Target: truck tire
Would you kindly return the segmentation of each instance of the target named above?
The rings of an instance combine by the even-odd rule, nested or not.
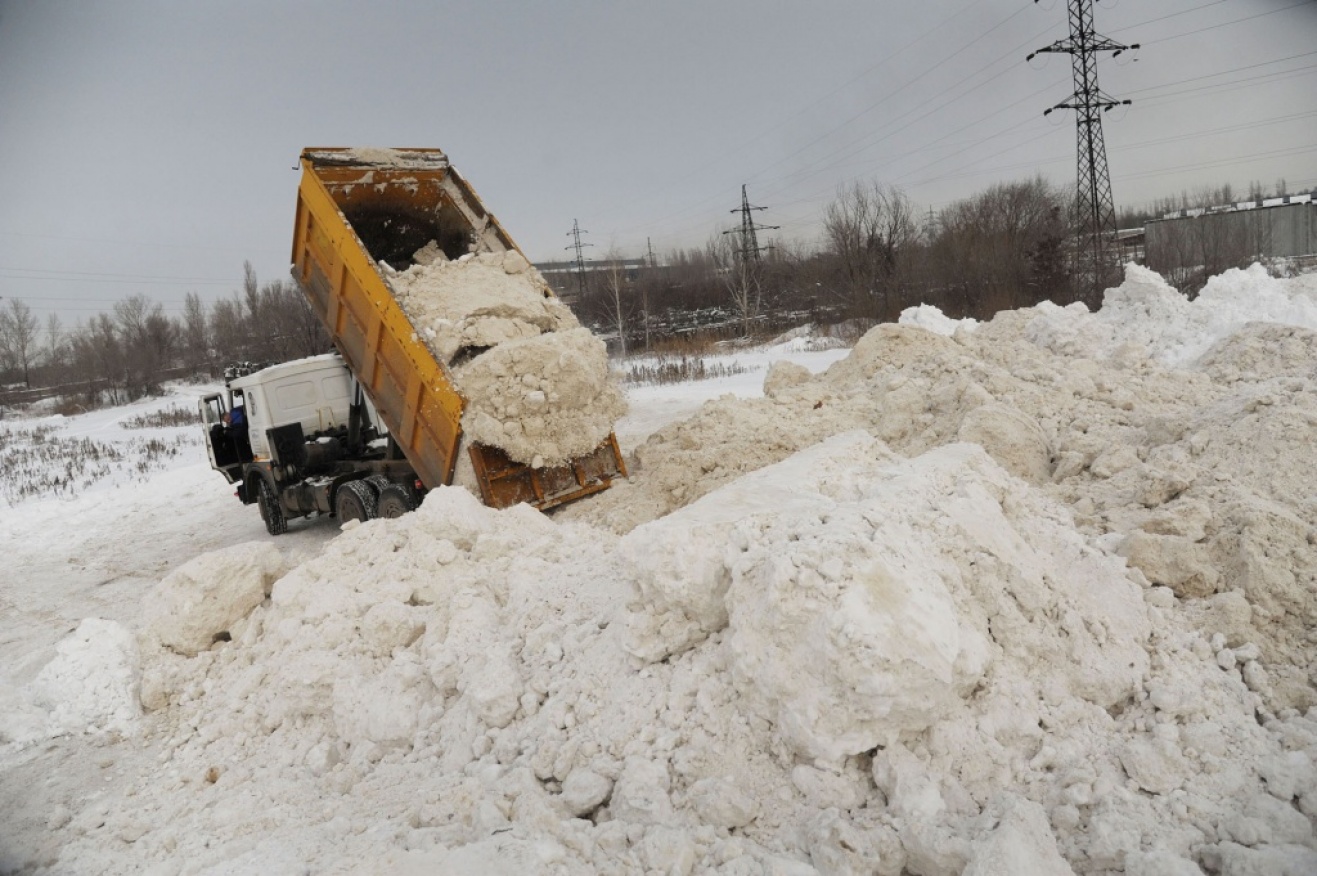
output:
[[[270,535],[278,536],[287,532],[287,519],[277,495],[271,487],[266,479],[262,477],[259,481],[257,501],[261,516]]]
[[[416,505],[415,498],[411,490],[400,484],[392,483],[380,490],[377,507],[378,517],[388,519],[395,519],[415,509]]]
[[[374,474],[368,476],[364,479],[367,484],[371,486],[377,495],[381,494],[383,490],[390,486],[393,482],[386,476],[382,474]]]
[[[338,489],[335,500],[336,515],[341,523],[356,519],[364,523],[376,516],[377,500],[374,492],[363,480],[355,480],[341,485]]]

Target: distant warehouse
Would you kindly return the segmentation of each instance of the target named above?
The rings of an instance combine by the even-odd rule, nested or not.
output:
[[[1317,258],[1317,206],[1310,193],[1256,202],[1243,202],[1222,207],[1181,211],[1145,224],[1146,265],[1161,273],[1181,288],[1201,286],[1200,280],[1231,267],[1244,266],[1256,259],[1275,258]]]

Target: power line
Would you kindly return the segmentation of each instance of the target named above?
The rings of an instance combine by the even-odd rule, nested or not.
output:
[[[139,241],[79,236],[46,234],[0,230],[0,236],[73,241],[148,247],[231,253],[238,253],[244,251],[234,247],[218,247],[171,243]],[[259,252],[270,253],[279,252],[286,254],[284,250],[258,249]]]
[[[973,86],[964,91],[963,80],[938,93],[934,100],[949,94],[954,95],[950,100],[938,102],[942,105],[930,110],[928,102],[894,120],[890,120],[883,127],[886,131],[881,130],[860,138],[846,137],[847,143],[839,142],[821,157],[808,162],[805,166],[786,175],[768,181],[765,191],[770,193],[786,191],[824,173],[830,168],[848,163],[866,149],[901,132],[892,130],[894,125],[911,118],[912,112],[921,114],[909,124],[905,124],[901,130],[908,128],[915,122],[935,113],[953,101],[963,99],[989,84],[981,80],[973,80]],[[1126,95],[1147,95],[1142,100],[1157,103],[1172,99],[1175,95],[1204,92],[1217,92],[1269,82],[1304,74],[1304,70],[1282,71],[1235,82],[1222,82],[1206,85],[1199,89],[1183,89],[1170,93],[1157,93],[1162,89],[1170,88],[1173,83],[1141,88]],[[759,169],[748,178],[752,181],[765,175],[784,161],[809,150],[825,140],[836,136],[867,113],[878,108],[902,90],[918,84],[917,77],[896,90],[829,129],[789,155]],[[1119,28],[1119,32],[1201,12],[1226,1],[1217,0],[1179,11],[1146,19],[1136,24]],[[938,137],[916,150],[903,150],[896,155],[873,160],[883,162],[888,162],[915,152],[926,151],[932,146],[954,137],[960,132],[972,129],[996,114],[991,114]],[[701,204],[693,206],[632,226],[637,229],[664,225],[674,227],[679,224],[684,224],[679,217],[691,216],[701,211]],[[1185,34],[1179,34],[1157,39],[1151,42],[1161,42],[1181,36],[1239,24],[1262,16],[1295,8],[1305,4],[1295,3],[1288,6],[1257,15],[1250,15],[1213,25],[1193,29]],[[1308,52],[1259,64],[1252,64],[1213,74],[1178,81],[1181,83],[1223,77],[1234,71],[1255,69],[1303,57],[1313,53]],[[925,164],[906,175],[912,175],[928,169],[941,162],[948,162],[969,149],[961,148],[957,151]],[[984,142],[1008,135],[1020,129],[1016,127],[1008,130],[999,131],[970,144],[969,148],[981,146]],[[865,71],[828,93],[829,97],[842,91],[867,75],[869,71]],[[954,168],[951,173],[925,179],[916,184],[969,175]],[[976,156],[975,161],[961,167],[971,167],[975,164],[980,164],[996,156]],[[799,203],[812,199],[807,197],[785,202],[786,204]],[[963,47],[948,57],[952,59],[965,50],[967,46]],[[803,111],[799,110],[787,119],[797,117]],[[994,64],[990,64],[979,71],[990,69]],[[996,79],[1005,74],[996,74],[990,78]],[[1134,144],[1120,148],[1138,148]],[[869,70],[876,69],[881,65],[876,65]],[[1152,44],[1145,40],[1145,45]]]
[[[1244,130],[1255,130],[1263,126],[1316,116],[1317,111],[1309,111],[1216,128],[1114,146],[1113,151],[1120,153],[1135,149],[1189,139],[1193,139]],[[925,185],[930,183],[1038,166],[1063,161],[1067,156],[1057,155],[972,171],[967,168],[1017,148],[1012,145],[999,151],[982,157],[963,168],[945,175],[917,180],[912,185]],[[1159,172],[1170,172],[1181,168],[1172,166]],[[1118,179],[1128,179],[1124,174]]]
[[[1163,86],[1157,86],[1150,88],[1143,88],[1134,92],[1130,92],[1130,94],[1139,94],[1139,92],[1155,90],[1155,88],[1161,88],[1185,82],[1194,82],[1198,79],[1212,78],[1212,76],[1218,76],[1230,74],[1230,72],[1236,72],[1246,70],[1252,70],[1252,68],[1274,65],[1274,63],[1282,63],[1286,61],[1294,61],[1292,59],[1308,57],[1308,55],[1317,54],[1317,51],[1305,51],[1307,52],[1295,55],[1290,55],[1286,58],[1278,58],[1273,61],[1258,63],[1241,67],[1236,67],[1231,70],[1224,70],[1215,74],[1209,74],[1205,76],[1196,76],[1192,79],[1179,80],[1181,82],[1163,84]],[[911,150],[910,153],[903,153],[896,157],[905,157],[905,155],[913,153],[918,153],[918,151],[925,151],[932,146],[938,144],[949,137],[954,137],[956,134],[980,124],[994,116],[999,115],[1003,112],[1032,98],[1030,95],[1009,105],[997,111],[991,112],[968,124],[962,125],[958,128],[947,133],[942,136],[924,144],[919,149]],[[923,170],[954,157],[978,146],[989,140],[995,140],[1003,134],[1013,132],[1013,130],[1018,130],[1018,125],[1010,124],[1007,128],[988,137],[975,141],[961,149],[930,162],[906,174],[905,177],[910,177],[910,175],[916,174]],[[1221,3],[1225,3],[1226,0],[1217,0],[1212,3],[1199,5],[1190,9],[1183,9],[1179,12],[1172,13],[1145,21],[1138,25],[1127,26],[1120,30],[1128,30],[1136,26],[1142,26],[1157,21],[1161,21],[1188,13],[1200,11],[1200,9],[1204,9],[1213,5],[1217,5]],[[997,79],[1002,75],[1010,71],[1003,71],[990,79],[983,80],[980,84],[956,98],[957,101],[962,97],[972,94],[979,88]],[[982,67],[971,76],[975,75],[993,65],[989,65],[985,67]],[[956,83],[958,87],[960,83]]]
[[[758,134],[746,139],[734,147],[723,151],[690,172],[691,176],[701,172],[723,157],[740,154],[744,148],[761,140],[771,132],[781,128],[814,107],[830,99],[883,66],[891,63],[899,56],[931,35],[939,31],[956,18],[964,13],[957,10],[936,25],[879,62],[868,67],[842,84],[797,110],[789,116],[768,126]],[[703,203],[711,202],[719,196],[712,196]]]
[[[1148,41],[1147,45],[1162,43],[1240,23],[1290,10],[1301,6],[1312,5],[1315,0],[1301,0],[1288,6],[1255,14],[1230,21],[1204,27],[1199,29]]]
[[[986,86],[1012,71],[1008,68],[985,80],[981,80],[972,88],[940,104],[930,107],[904,125],[875,137],[885,129],[903,120],[916,110],[911,110],[899,116],[886,126],[881,127],[868,137],[858,142],[834,151],[822,157],[817,164],[836,157],[837,161],[822,164],[810,173],[802,177],[799,173],[795,175],[792,184],[796,184],[836,166],[840,162],[852,157],[907,130],[920,122],[981,88]],[[1006,55],[999,58],[982,67],[935,95],[929,100],[934,101],[967,82],[976,78],[979,74],[1005,59]],[[939,139],[944,139],[979,123],[975,122],[965,126]],[[1008,54],[1014,54],[1019,47],[1033,42],[1036,37],[1026,40]],[[776,189],[770,189],[770,193],[782,191],[786,186],[780,186]],[[1029,97],[1016,102],[1013,106],[1035,96],[1031,94]],[[1050,87],[1045,85],[1038,93]],[[912,150],[918,152],[924,149]]]
[[[1023,10],[1019,10],[943,59],[920,75],[844,121],[785,157],[751,174],[750,180],[761,178],[763,174],[785,161],[833,135],[843,128],[877,108],[889,99],[907,88],[937,67],[960,54],[973,44],[1012,19]],[[839,147],[816,161],[809,164],[816,169],[803,178],[799,173],[795,174],[787,181],[783,181],[769,187],[769,193],[784,191],[787,187],[817,174],[899,132],[895,131],[875,141],[872,135],[858,142]],[[1021,47],[1033,42],[1042,33],[1050,29],[1050,26],[1008,52],[1003,57],[993,61],[933,96],[930,100],[935,100],[971,80],[1003,59],[1012,55]],[[635,228],[653,227],[683,216],[692,215],[714,199],[710,198],[688,208],[639,224]],[[1148,19],[1120,29],[1127,30],[1202,10],[1227,1],[1215,0],[1214,1],[1177,12]],[[1004,74],[1010,70],[998,74],[987,81],[980,81],[972,88],[940,106],[926,112],[910,123],[912,124],[924,118],[954,101],[965,97]],[[823,98],[831,97],[878,68],[880,64],[874,66],[835,89]],[[926,37],[927,33],[902,48],[897,54],[903,52]],[[888,127],[910,115],[909,111],[883,127]],[[788,119],[798,116],[804,110],[799,110]],[[942,23],[950,21],[950,17]],[[829,160],[837,157],[837,161]],[[901,131],[910,126],[906,125]]]
[[[1191,164],[1178,165],[1173,167],[1121,175],[1120,179],[1132,179],[1156,176],[1175,171],[1203,169],[1213,167],[1220,167],[1252,161],[1264,158],[1285,157],[1313,152],[1317,152],[1317,145],[1305,145],[1253,153],[1246,155]]]
[[[875,102],[830,128],[818,137],[791,153],[761,168],[748,178],[752,181],[759,178],[770,170],[811,147],[815,144],[834,135],[839,131],[876,109],[949,61],[957,57],[969,48],[1023,12],[1022,8],[980,34],[950,54],[933,63],[921,73],[904,83]],[[631,230],[651,227],[676,219],[694,215],[716,199],[712,196],[691,206],[659,218],[633,226]],[[950,88],[955,88],[972,77],[967,77]],[[897,54],[919,41],[917,40],[900,49]],[[1034,36],[1029,42],[1038,37]],[[874,69],[882,65],[875,65]]]
[[[1317,63],[1286,71],[1278,71],[1226,82],[1158,94],[1144,99],[1144,102],[1152,104],[1163,101],[1168,98],[1209,91],[1219,90],[1224,91],[1253,86],[1248,84],[1267,84],[1307,74],[1317,69]],[[1207,78],[1209,77],[1196,77],[1195,79]],[[1191,79],[1183,82],[1195,81]]]
[[[234,278],[229,279],[138,274],[122,274],[103,272],[90,272],[60,269],[49,269],[0,266],[0,272],[23,272],[21,273],[0,273],[0,277],[11,279],[34,280],[57,280],[73,282],[172,283],[215,284],[241,284],[242,280]]]
[[[1213,2],[1203,4],[1173,13],[1161,16],[1141,22],[1112,30],[1111,33],[1118,33],[1137,28],[1141,28],[1147,25],[1155,23],[1182,15],[1191,13],[1226,2],[1228,0],[1213,0]]]
[[[873,111],[912,85],[938,69],[940,65],[957,57],[973,45],[1012,20],[1025,9],[1022,8],[964,45],[935,65],[929,67],[891,92],[799,148],[753,174],[751,179],[757,178],[766,172],[792,158]],[[974,76],[976,72],[935,96],[934,99],[952,88],[956,87]],[[994,61],[982,69],[986,69],[998,61]]]

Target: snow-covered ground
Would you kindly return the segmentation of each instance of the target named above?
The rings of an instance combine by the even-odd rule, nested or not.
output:
[[[1317,873],[1317,468],[1317,284],[1311,276],[1276,282],[1259,269],[1223,275],[1192,303],[1134,267],[1097,314],[1045,305],[964,326],[923,309],[868,334],[851,350],[808,351],[802,339],[729,356],[743,372],[701,383],[631,387],[631,413],[617,425],[634,477],[549,517],[521,508],[493,512],[459,489],[435,490],[414,515],[339,529],[330,519],[297,522],[276,540],[203,462],[198,444],[154,475],[110,477],[80,493],[0,507],[7,556],[0,597],[0,873],[567,873],[1256,874]],[[106,434],[120,410],[48,424],[69,434]]]

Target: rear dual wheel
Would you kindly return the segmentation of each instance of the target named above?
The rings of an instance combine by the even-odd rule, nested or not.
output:
[[[377,512],[377,498],[374,491],[364,480],[355,480],[341,485],[338,489],[335,500],[335,512],[341,524],[351,520],[365,522],[375,517]]]
[[[383,475],[376,474],[366,478],[367,483],[374,487],[377,493],[377,513],[380,518],[395,519],[415,509],[417,505],[414,492],[404,485],[391,481]]]
[[[401,484],[389,484],[380,491],[378,499],[378,514],[381,518],[394,519],[413,510],[416,506],[415,497],[411,490]]]

